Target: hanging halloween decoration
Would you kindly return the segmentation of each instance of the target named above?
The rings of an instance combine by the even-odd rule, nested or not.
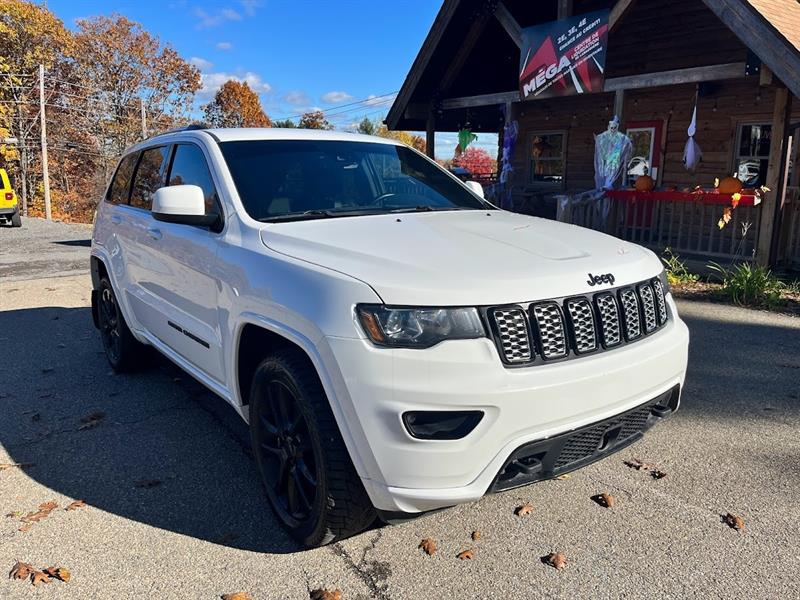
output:
[[[616,115],[609,123],[606,131],[595,136],[595,187],[599,190],[613,188],[615,183],[621,176],[632,152],[632,143],[629,137],[619,131],[619,120]]]
[[[519,132],[519,126],[517,121],[510,121],[505,124],[503,132],[503,145],[499,177],[499,182],[503,187],[503,196],[501,199],[501,208],[510,209],[512,205],[511,192],[511,186],[505,185],[509,182],[510,175],[513,170],[512,163],[514,150]]]
[[[697,98],[696,96],[692,119],[687,130],[688,138],[684,149],[683,162],[685,167],[690,173],[694,173],[702,159],[702,152],[699,146],[694,139],[696,131],[697,103]]]
[[[470,128],[462,128],[458,133],[458,144],[456,154],[458,156],[464,152],[471,143],[478,139],[477,135],[471,132]]]

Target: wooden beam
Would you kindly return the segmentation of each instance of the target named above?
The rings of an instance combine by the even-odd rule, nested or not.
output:
[[[782,194],[785,152],[788,141],[791,116],[792,95],[787,88],[776,88],[775,96],[767,174],[765,184],[770,190],[762,199],[760,222],[756,252],[756,261],[762,265],[770,265],[774,257],[774,249],[777,245],[772,238],[779,235],[780,229],[776,226],[779,219],[780,208],[778,201]]]
[[[443,75],[439,81],[438,90],[441,92],[446,92],[452,84],[456,77],[461,73],[463,66],[483,32],[491,15],[478,17],[474,20],[466,34],[463,38],[455,55],[448,65]]]
[[[435,154],[435,116],[432,110],[430,111],[426,122],[426,155],[433,159]]]
[[[494,14],[497,19],[514,42],[518,48],[522,48],[522,38],[521,27],[508,10],[504,4],[500,2],[497,7]]]
[[[620,23],[622,19],[628,12],[635,2],[635,0],[618,0],[611,10],[609,18],[609,33]]]
[[[731,63],[725,64],[676,70],[606,79],[604,87],[604,92],[635,89],[708,81],[743,78],[745,71],[745,63]],[[516,102],[520,101],[519,91],[517,91],[445,99],[442,103],[442,108],[447,109],[465,108]]]
[[[614,107],[614,115],[619,118],[621,127],[624,126],[623,122],[624,100],[624,90],[620,89],[615,92]]]

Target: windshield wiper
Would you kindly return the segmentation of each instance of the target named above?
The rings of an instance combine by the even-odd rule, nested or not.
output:
[[[416,206],[393,209],[387,212],[394,214],[395,213],[424,212],[447,211],[462,210],[472,210],[462,207],[453,206],[449,207],[436,207],[429,205],[418,205]]]
[[[375,214],[375,209],[332,210],[326,210],[315,209],[296,213],[290,213],[257,219],[260,221],[270,223],[275,222],[285,222],[331,218],[359,216]]]

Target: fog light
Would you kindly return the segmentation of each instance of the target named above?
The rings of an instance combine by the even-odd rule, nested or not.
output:
[[[403,413],[402,418],[405,427],[412,436],[419,439],[438,440],[453,440],[462,438],[469,434],[476,427],[483,417],[483,411],[413,411]]]

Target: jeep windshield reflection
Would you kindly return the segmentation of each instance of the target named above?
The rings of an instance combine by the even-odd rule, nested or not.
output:
[[[452,210],[486,210],[494,207],[468,190],[443,170],[409,147],[363,142],[312,140],[260,140],[223,142],[220,146],[245,209],[253,219],[271,222],[402,212]]]

